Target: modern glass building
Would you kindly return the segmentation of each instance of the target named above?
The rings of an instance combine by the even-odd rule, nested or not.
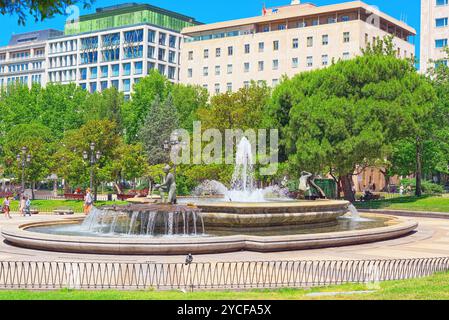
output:
[[[97,9],[96,13],[83,16],[77,21],[70,21],[66,24],[64,35],[50,39],[47,45],[47,81],[55,83],[69,83],[74,82],[91,92],[103,90],[114,86],[125,93],[125,97],[129,98],[133,85],[153,69],[157,69],[171,81],[175,83],[179,81],[180,48],[183,37],[180,32],[183,27],[199,25],[193,18],[150,5],[130,3]]]

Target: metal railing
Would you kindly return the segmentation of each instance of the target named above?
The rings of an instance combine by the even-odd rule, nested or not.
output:
[[[393,280],[401,280],[429,276],[438,272],[449,271],[449,258],[424,258],[422,259],[396,260],[362,260],[340,261],[271,261],[194,263],[190,265],[171,263],[60,262],[26,262],[8,261],[0,262],[0,289],[27,289],[46,290],[70,288],[96,290],[109,289],[132,290],[148,289],[169,290],[179,289],[190,290],[223,289],[254,289],[295,288],[334,285],[349,283],[370,283]]]

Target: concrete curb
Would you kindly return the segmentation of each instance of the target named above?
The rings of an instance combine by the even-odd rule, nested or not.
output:
[[[362,213],[371,213],[385,215],[392,215],[396,216],[413,217],[432,218],[439,219],[449,219],[449,213],[432,212],[420,211],[395,210],[377,209],[360,209],[358,210]]]

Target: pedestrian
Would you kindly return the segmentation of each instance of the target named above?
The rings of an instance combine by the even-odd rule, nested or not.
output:
[[[20,197],[19,211],[22,216],[25,216],[25,210],[26,198],[27,197],[24,196]]]
[[[401,185],[400,188],[400,195],[403,196],[404,195],[404,191],[405,191],[404,185]]]
[[[5,218],[9,218],[10,219],[12,218],[10,214],[10,201],[8,195],[3,202],[2,209],[3,212],[5,216]]]
[[[86,191],[86,194],[84,200],[84,214],[87,215],[90,213],[93,203],[93,198],[91,193],[91,189],[89,187]]]
[[[25,215],[31,216],[31,200],[27,197],[26,196],[25,209]]]

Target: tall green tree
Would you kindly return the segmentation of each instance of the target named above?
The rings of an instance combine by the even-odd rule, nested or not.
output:
[[[144,148],[148,156],[150,165],[154,165],[169,162],[169,157],[168,152],[163,149],[164,141],[169,141],[173,132],[179,128],[179,120],[177,114],[176,107],[174,106],[172,98],[170,94],[165,101],[161,101],[158,97],[154,100],[147,115],[144,123],[139,132],[138,137]]]

